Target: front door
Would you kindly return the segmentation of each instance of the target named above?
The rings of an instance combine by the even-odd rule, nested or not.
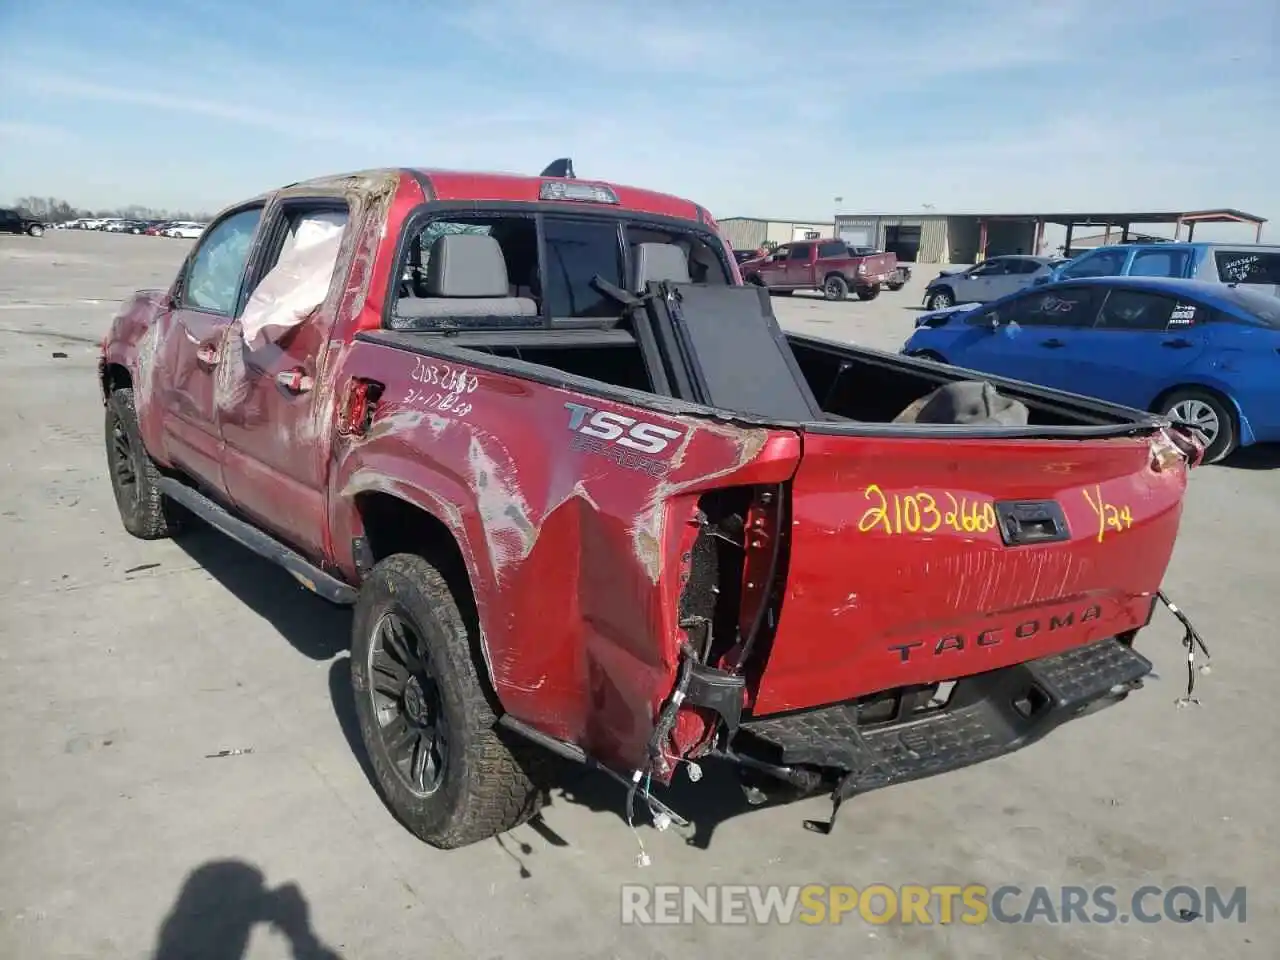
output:
[[[782,288],[787,286],[787,259],[790,249],[789,245],[784,245],[775,249],[758,267],[758,271],[765,285],[771,288]]]
[[[262,278],[246,301],[240,322],[228,332],[220,393],[219,422],[225,449],[227,491],[237,509],[314,559],[324,556],[325,481],[332,434],[330,416],[334,407],[323,400],[332,384],[324,381],[324,370],[334,368],[342,345],[329,342],[336,306],[333,278],[339,271],[338,252],[349,214],[339,200],[287,200],[272,216],[256,277]]]
[[[233,211],[212,226],[191,255],[176,286],[173,310],[158,319],[160,342],[160,367],[156,375],[157,397],[163,410],[163,445],[171,461],[218,493],[225,492],[222,468],[222,441],[217,422],[216,374],[224,335],[235,314],[243,280],[262,212],[261,205]]]
[[[786,286],[793,288],[808,288],[814,283],[811,266],[814,243],[805,242],[792,244],[786,261]]]
[[[1088,333],[1094,322],[1098,298],[1092,288],[1076,287],[1053,292],[1033,290],[993,307],[968,315],[964,321],[971,328],[957,343],[952,359],[955,364],[1040,385],[1080,393],[1076,368],[1086,349],[1082,335]]]

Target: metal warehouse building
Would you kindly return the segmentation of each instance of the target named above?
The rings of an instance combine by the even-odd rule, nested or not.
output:
[[[782,220],[736,217],[718,220],[719,229],[734,250],[757,250],[766,243],[779,244],[799,240],[834,236],[834,221],[806,220]]]
[[[1073,249],[1073,232],[1076,227],[1102,227],[1104,243],[1128,242],[1138,236],[1130,231],[1133,224],[1161,224],[1174,226],[1174,239],[1192,240],[1197,223],[1235,223],[1255,226],[1255,241],[1260,240],[1263,218],[1234,209],[1224,209],[1175,212],[1143,212],[970,214],[862,214],[840,215],[835,218],[835,234],[851,245],[871,246],[895,253],[901,262],[970,264],[994,256],[1014,254],[1045,254],[1044,231],[1046,223],[1066,228],[1066,249]]]
[[[1260,240],[1264,218],[1232,208],[1176,212],[1029,213],[989,214],[839,214],[832,221],[810,220],[784,220],[732,217],[719,221],[721,231],[735,250],[755,250],[767,243],[776,244],[836,235],[853,246],[869,246],[896,254],[901,262],[972,264],[992,256],[1015,254],[1046,254],[1044,231],[1047,223],[1065,228],[1067,252],[1074,252],[1085,244],[1072,242],[1076,227],[1094,228],[1103,243],[1129,242],[1147,235],[1132,230],[1133,225],[1160,224],[1174,227],[1174,239],[1193,239],[1197,223],[1235,223],[1255,227],[1255,242]]]

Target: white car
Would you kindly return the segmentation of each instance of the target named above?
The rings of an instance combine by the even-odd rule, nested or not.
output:
[[[191,222],[184,222],[173,225],[164,232],[165,236],[176,238],[191,239],[195,239],[200,237],[205,229],[205,225]]]

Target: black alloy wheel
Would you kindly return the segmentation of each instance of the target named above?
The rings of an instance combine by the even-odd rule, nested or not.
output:
[[[376,623],[368,648],[369,696],[379,738],[404,786],[417,797],[424,798],[433,794],[442,783],[448,761],[447,723],[436,677],[422,639],[407,617],[393,611],[384,614]]]

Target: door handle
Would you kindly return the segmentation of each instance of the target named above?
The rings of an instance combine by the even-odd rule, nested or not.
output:
[[[1166,348],[1177,349],[1191,348],[1194,345],[1189,341],[1182,338],[1162,341],[1162,346]]]
[[[1052,338],[1047,340],[1041,341],[1041,346],[1052,349],[1062,348],[1066,346],[1066,343],[1056,338]]]
[[[206,367],[213,367],[219,362],[218,349],[214,344],[208,343],[203,343],[197,349],[196,354],[196,358],[199,363]]]
[[[313,387],[313,378],[300,367],[296,367],[289,370],[277,373],[275,377],[276,383],[285,391],[294,394],[301,394],[310,392]]]

